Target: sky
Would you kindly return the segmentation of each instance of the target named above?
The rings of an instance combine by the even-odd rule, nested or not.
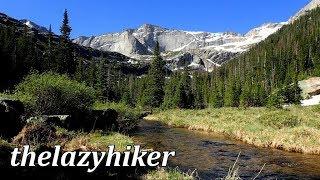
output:
[[[191,31],[197,31],[220,32],[231,31],[241,33],[246,33],[251,29],[267,22],[281,22],[286,21],[311,0],[163,0],[159,1],[153,0],[93,0],[88,1],[82,0],[21,0],[0,0],[0,12],[4,13],[16,19],[28,19],[40,25],[47,27],[51,24],[54,32],[59,34],[59,28],[61,24],[64,9],[68,9],[72,31],[71,37],[98,35],[111,32],[118,32],[130,28],[136,28],[146,23],[160,26],[172,29],[177,29]]]

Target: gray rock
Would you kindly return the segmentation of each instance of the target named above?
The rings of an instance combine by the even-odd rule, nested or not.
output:
[[[275,32],[287,23],[269,23],[261,26],[250,31],[244,35],[232,32],[219,33],[199,32],[193,32],[163,28],[155,25],[145,24],[136,29],[129,29],[119,33],[104,34],[100,36],[84,37],[80,37],[74,40],[75,43],[85,46],[101,50],[118,52],[139,60],[149,62],[152,58],[152,52],[155,47],[157,41],[159,41],[161,53],[168,62],[168,67],[172,68],[171,70],[182,68],[192,65],[191,67],[197,69],[211,70],[216,66],[221,64],[229,60],[238,54],[247,50],[253,45],[263,40],[271,34]],[[204,65],[198,64],[200,62],[205,62]]]
[[[71,116],[69,115],[42,115],[44,116],[30,117],[27,121],[27,123],[43,123],[47,124],[54,125],[61,127],[68,128],[68,124],[69,124],[71,120]]]
[[[301,81],[299,81],[299,86],[302,90],[302,94],[304,98],[306,98],[317,95],[320,95],[320,77],[314,77]]]

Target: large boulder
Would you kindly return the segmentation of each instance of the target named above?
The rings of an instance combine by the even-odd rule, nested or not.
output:
[[[92,129],[94,130],[98,129],[99,130],[111,131],[112,130],[118,130],[118,127],[119,125],[117,121],[118,115],[117,111],[116,111],[112,109],[108,109],[106,110],[96,110],[92,111],[92,116],[93,120]]]
[[[27,120],[27,123],[44,123],[48,125],[52,125],[61,127],[68,128],[70,123],[72,120],[70,115],[41,115],[43,116],[32,117]]]
[[[303,97],[306,98],[313,96],[320,95],[320,77],[314,77],[301,81],[299,81],[299,86],[302,90],[303,94]]]
[[[71,115],[71,119],[68,121],[68,125],[67,129],[75,130],[80,129],[85,130],[83,131],[101,130],[105,131],[118,130],[118,120],[117,122],[118,116],[118,112],[112,109],[108,109],[106,110],[94,110],[86,112],[76,112]]]
[[[37,124],[41,123],[43,124],[57,126],[65,128],[71,130],[85,130],[83,131],[101,130],[106,131],[117,130],[119,129],[118,116],[118,112],[112,109],[108,109],[106,110],[96,110],[86,111],[80,112],[82,111],[72,113],[71,115],[45,115],[34,117],[29,118],[26,123],[33,124]]]
[[[9,138],[14,136],[21,130],[25,123],[24,124],[23,118],[24,110],[24,106],[22,102],[14,100],[6,100],[2,99],[4,100],[0,100],[0,136]]]

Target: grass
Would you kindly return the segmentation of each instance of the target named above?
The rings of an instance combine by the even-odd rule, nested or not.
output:
[[[293,106],[286,109],[251,108],[245,109],[232,108],[193,110],[169,110],[156,113],[147,117],[146,120],[159,120],[171,126],[187,128],[191,130],[200,130],[204,131],[224,134],[253,145],[261,147],[268,147],[280,149],[293,152],[297,152],[309,154],[320,154],[320,106],[308,107]]]
[[[6,147],[9,148],[13,148],[14,146],[6,140],[1,138],[0,136],[0,148]]]
[[[82,150],[89,151],[105,151],[107,150],[109,145],[115,145],[116,151],[118,151],[122,152],[126,150],[126,146],[129,145],[133,145],[133,141],[130,137],[117,133],[104,134],[100,132],[93,132],[95,133],[91,133],[85,134],[87,133],[81,133],[77,135],[69,141],[66,142],[64,146],[64,150],[68,151],[72,151],[80,149]]]
[[[195,179],[192,174],[183,173],[176,169],[170,170],[166,170],[162,168],[159,169],[154,171],[152,171],[150,172],[141,179],[150,180],[163,180],[167,179],[174,180],[191,180]]]

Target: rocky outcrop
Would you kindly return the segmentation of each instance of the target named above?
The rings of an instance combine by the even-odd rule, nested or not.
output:
[[[85,131],[100,130],[108,131],[113,130],[118,130],[118,124],[117,117],[118,119],[118,114],[115,110],[109,109],[107,110],[93,110],[89,112],[76,112],[71,115],[71,117],[72,117],[68,123],[66,128],[71,130],[76,129],[81,129]]]
[[[118,112],[112,109],[108,109],[106,110],[93,110],[85,112],[74,112],[73,114],[69,115],[44,115],[30,118],[26,121],[30,124],[44,124],[52,126],[57,126],[65,128],[69,130],[82,130],[87,131],[98,130],[109,131],[114,130],[118,130],[119,125],[118,122]]]
[[[72,121],[71,116],[69,115],[42,115],[44,116],[32,117],[27,120],[27,123],[44,123],[49,125],[60,126],[58,127],[63,127],[67,128],[69,123]]]
[[[306,97],[311,96],[320,95],[320,77],[314,77],[310,78],[306,80],[301,81],[300,80],[299,85],[303,92],[303,96]]]
[[[40,33],[47,34],[49,33],[49,30],[46,28],[42,26],[40,26],[33,22],[29,20],[25,19],[19,21],[21,22],[25,25],[32,29],[35,29],[39,31]]]
[[[197,69],[210,70],[216,65],[220,65],[229,60],[239,53],[246,51],[253,45],[267,38],[269,35],[274,33],[286,23],[268,23],[254,29],[243,35],[231,32],[218,33],[200,32],[193,32],[163,28],[155,25],[145,24],[136,29],[129,29],[119,33],[105,34],[101,36],[84,37],[80,37],[74,40],[75,43],[85,46],[101,50],[119,52],[133,58],[146,61],[150,61],[152,58],[150,55],[155,47],[157,41],[159,41],[160,47],[162,54],[168,62],[168,66],[172,68],[172,70],[182,68],[181,64],[185,65],[184,67],[191,65],[191,68]],[[198,60],[207,61],[204,65],[204,67],[197,63],[202,61]]]

